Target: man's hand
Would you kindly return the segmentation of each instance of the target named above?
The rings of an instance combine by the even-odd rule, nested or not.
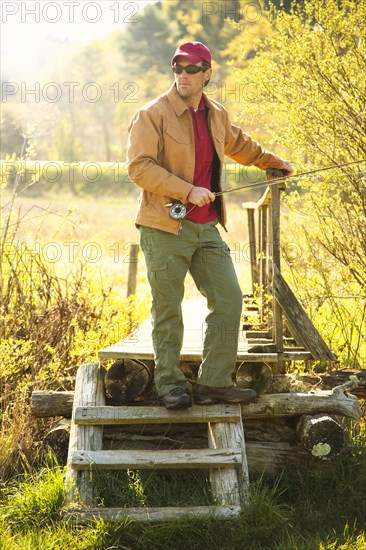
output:
[[[195,205],[200,207],[211,202],[215,200],[215,196],[209,189],[202,187],[197,187],[195,186],[190,192],[187,198],[188,202]]]
[[[285,176],[290,176],[292,173],[293,175],[294,169],[288,161],[286,161],[283,163],[283,167],[280,169],[283,170],[285,173],[286,171]]]

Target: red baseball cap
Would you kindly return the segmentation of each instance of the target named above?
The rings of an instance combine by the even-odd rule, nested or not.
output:
[[[178,47],[172,59],[172,65],[174,65],[177,57],[182,56],[190,62],[196,64],[201,61],[205,61],[211,64],[211,52],[203,43],[195,41],[197,42],[188,42],[183,44]]]

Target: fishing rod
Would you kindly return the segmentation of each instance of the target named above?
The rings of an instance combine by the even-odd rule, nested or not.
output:
[[[340,164],[335,164],[318,169],[316,169],[304,172],[298,174],[286,175],[273,179],[269,182],[265,180],[251,184],[245,184],[245,185],[213,193],[216,197],[228,193],[246,189],[251,189],[265,185],[270,186],[284,181],[287,179],[299,178],[305,176],[312,175],[316,173],[337,168],[341,168],[352,165],[359,164],[366,161],[363,159]],[[194,205],[188,212],[185,205],[180,202],[168,202],[165,206],[170,208],[170,216],[174,219],[182,219],[198,205]]]
[[[358,160],[350,162],[341,164],[336,164],[321,168],[304,172],[298,174],[294,174],[286,176],[285,175],[278,178],[272,179],[270,183],[266,180],[265,180],[251,184],[247,184],[239,187],[224,190],[219,192],[214,192],[215,196],[219,196],[227,193],[249,188],[253,188],[258,187],[265,185],[272,185],[276,183],[282,182],[290,178],[297,178],[309,175],[312,175],[316,173],[336,168],[341,168],[347,166],[361,163],[366,161],[364,160]],[[281,171],[281,169],[278,170]]]

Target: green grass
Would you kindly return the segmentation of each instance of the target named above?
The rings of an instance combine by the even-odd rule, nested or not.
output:
[[[366,462],[364,454],[356,454],[330,463],[327,472],[320,474],[314,471],[284,471],[280,477],[271,481],[260,479],[252,482],[250,501],[238,518],[227,520],[215,520],[211,518],[185,518],[172,522],[162,522],[155,524],[140,524],[128,519],[118,524],[110,524],[100,520],[84,526],[62,520],[62,508],[64,501],[64,469],[52,462],[33,475],[27,474],[5,484],[0,497],[0,550],[66,550],[70,548],[74,550],[164,550],[172,548],[181,550],[366,550],[366,534],[364,522],[366,515]],[[136,471],[122,472],[99,472],[94,479],[99,490],[100,506],[122,506],[204,505],[212,503],[207,477],[196,472],[189,474]]]
[[[129,470],[116,472],[100,471],[94,475],[94,480],[101,503],[107,507],[131,507],[135,506],[144,507],[162,506],[162,502],[166,506],[200,506],[213,504],[213,499],[209,482],[207,478],[199,473],[174,472],[168,474],[155,471]]]

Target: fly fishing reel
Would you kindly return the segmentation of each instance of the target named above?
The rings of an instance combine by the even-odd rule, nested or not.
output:
[[[175,202],[177,203],[167,203],[165,207],[169,207],[170,216],[174,219],[178,220],[182,219],[186,216],[187,212],[186,206],[179,202]]]

